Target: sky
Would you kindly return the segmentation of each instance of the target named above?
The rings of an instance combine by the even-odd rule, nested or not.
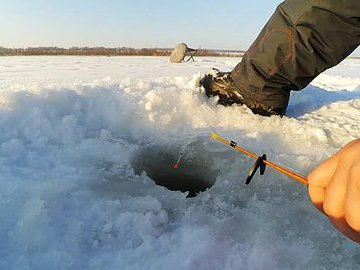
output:
[[[232,49],[245,50],[249,47],[276,8],[282,1],[278,0],[254,0],[248,1],[232,0],[109,0],[0,0],[0,46],[7,47],[49,46],[68,47],[77,46],[134,47],[138,48],[147,47],[173,47],[177,44],[183,42],[194,48]]]
[[[250,1],[232,0],[217,1],[213,0],[116,0],[16,0],[0,0],[0,46],[11,47],[48,46],[70,47],[75,46],[97,46],[116,47],[121,46],[140,47],[172,47],[181,42],[186,42],[189,46],[197,48],[246,49],[251,43],[281,0],[254,0]]]

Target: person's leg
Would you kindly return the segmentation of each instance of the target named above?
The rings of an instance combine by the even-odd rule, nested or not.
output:
[[[360,5],[359,0],[288,0],[280,4],[255,41],[245,54],[242,60],[231,73],[231,78],[241,94],[244,98],[244,103],[256,113],[265,114],[267,109],[272,114],[284,114],[288,103],[290,90],[299,90],[304,88],[321,72],[337,64],[352,52],[360,43]]]

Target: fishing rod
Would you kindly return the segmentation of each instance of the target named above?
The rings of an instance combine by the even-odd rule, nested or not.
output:
[[[246,185],[250,184],[250,183],[254,176],[257,170],[260,169],[260,175],[264,175],[266,166],[267,165],[284,174],[288,176],[294,180],[305,185],[308,185],[308,180],[304,177],[292,171],[272,162],[266,159],[266,155],[259,156],[237,145],[237,143],[231,140],[229,141],[222,137],[216,133],[213,132],[209,134],[211,138],[218,141],[222,143],[230,146],[236,150],[245,154],[256,160],[255,164],[250,171],[247,178],[245,182]]]

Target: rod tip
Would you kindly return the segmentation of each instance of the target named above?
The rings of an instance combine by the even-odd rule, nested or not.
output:
[[[220,137],[219,135],[213,132],[209,134],[211,135],[210,136],[211,138],[216,140],[217,139]]]

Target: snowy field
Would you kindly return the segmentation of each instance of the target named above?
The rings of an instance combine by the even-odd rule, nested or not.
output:
[[[260,117],[239,106],[225,107],[217,106],[215,98],[207,99],[197,84],[201,76],[211,67],[230,71],[240,59],[233,58],[198,58],[196,63],[170,64],[166,58],[145,57],[1,57],[0,65],[0,269],[165,269],[360,269],[360,255],[358,246],[335,231],[324,216],[318,213],[309,201],[305,187],[268,168],[264,177],[256,176],[251,186],[244,186],[243,181],[253,161],[239,153],[208,138],[208,133],[214,131],[259,154],[266,153],[270,159],[305,175],[320,162],[331,155],[348,142],[359,137],[360,101],[360,60],[347,60],[319,77],[305,90],[292,95],[287,117]],[[162,181],[165,185],[198,186],[205,184],[212,187],[195,197],[187,198],[187,193],[172,191],[156,184],[153,180]],[[186,150],[178,170],[171,167],[186,144]]]

